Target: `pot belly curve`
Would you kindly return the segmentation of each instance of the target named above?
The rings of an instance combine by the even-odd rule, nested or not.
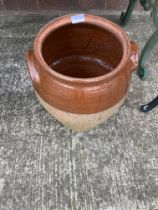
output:
[[[55,118],[60,122],[66,127],[78,132],[88,131],[89,130],[96,127],[97,126],[108,119],[113,115],[119,111],[119,109],[124,102],[126,97],[122,98],[118,103],[111,107],[101,112],[94,113],[90,114],[77,114],[63,111],[56,108],[50,105],[40,97],[36,91],[35,92],[37,97],[42,106]]]

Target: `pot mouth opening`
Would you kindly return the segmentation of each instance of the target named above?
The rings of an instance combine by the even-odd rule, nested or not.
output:
[[[43,66],[53,75],[70,81],[74,80],[87,81],[93,81],[107,78],[115,74],[120,70],[122,65],[125,64],[129,55],[129,49],[130,49],[128,36],[120,27],[104,18],[99,17],[90,15],[86,15],[85,21],[80,23],[74,24],[72,22],[72,16],[68,15],[57,19],[47,24],[39,33],[35,41],[35,48],[38,52],[38,57]]]

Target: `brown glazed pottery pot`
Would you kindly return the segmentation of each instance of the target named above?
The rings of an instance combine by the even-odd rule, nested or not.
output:
[[[35,38],[33,50],[29,50],[27,54],[27,58],[29,73],[37,96],[40,102],[48,112],[52,114],[56,119],[66,126],[77,131],[83,131],[88,130],[96,126],[118,111],[119,108],[123,103],[127,95],[131,79],[132,73],[136,68],[138,63],[138,48],[137,44],[130,40],[126,32],[117,25],[110,21],[101,17],[85,14],[74,14],[61,17],[54,20],[45,25],[40,31]]]

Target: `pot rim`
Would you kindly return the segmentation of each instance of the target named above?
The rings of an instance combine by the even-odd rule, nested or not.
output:
[[[84,23],[91,24],[95,26],[98,26],[111,32],[120,42],[122,46],[123,50],[123,55],[121,60],[117,66],[114,70],[108,73],[101,76],[89,78],[80,78],[67,76],[60,73],[59,73],[48,66],[48,65],[45,61],[42,54],[42,45],[45,40],[49,34],[63,26],[70,24],[74,24],[71,18],[76,15],[82,15],[77,13],[76,13],[74,14],[64,15],[49,22],[41,28],[37,35],[35,39],[33,49],[34,47],[34,53],[37,63],[52,76],[64,81],[82,84],[89,83],[94,83],[102,81],[108,81],[110,80],[123,70],[126,65],[130,63],[129,62],[131,52],[131,48],[130,39],[127,33],[120,27],[118,25],[107,19],[102,17],[88,14],[83,14],[84,16],[84,22],[80,22],[80,23]]]

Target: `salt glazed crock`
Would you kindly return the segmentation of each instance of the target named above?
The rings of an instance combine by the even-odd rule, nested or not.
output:
[[[107,119],[119,110],[119,108],[123,103],[127,95],[132,75],[138,64],[138,47],[136,43],[130,40],[126,32],[117,25],[110,21],[104,18],[87,14],[73,14],[61,17],[54,20],[45,25],[39,32],[35,38],[33,50],[29,50],[27,54],[27,59],[29,74],[33,84],[35,92],[40,102],[46,110],[64,125],[76,131],[86,131],[96,126]]]

